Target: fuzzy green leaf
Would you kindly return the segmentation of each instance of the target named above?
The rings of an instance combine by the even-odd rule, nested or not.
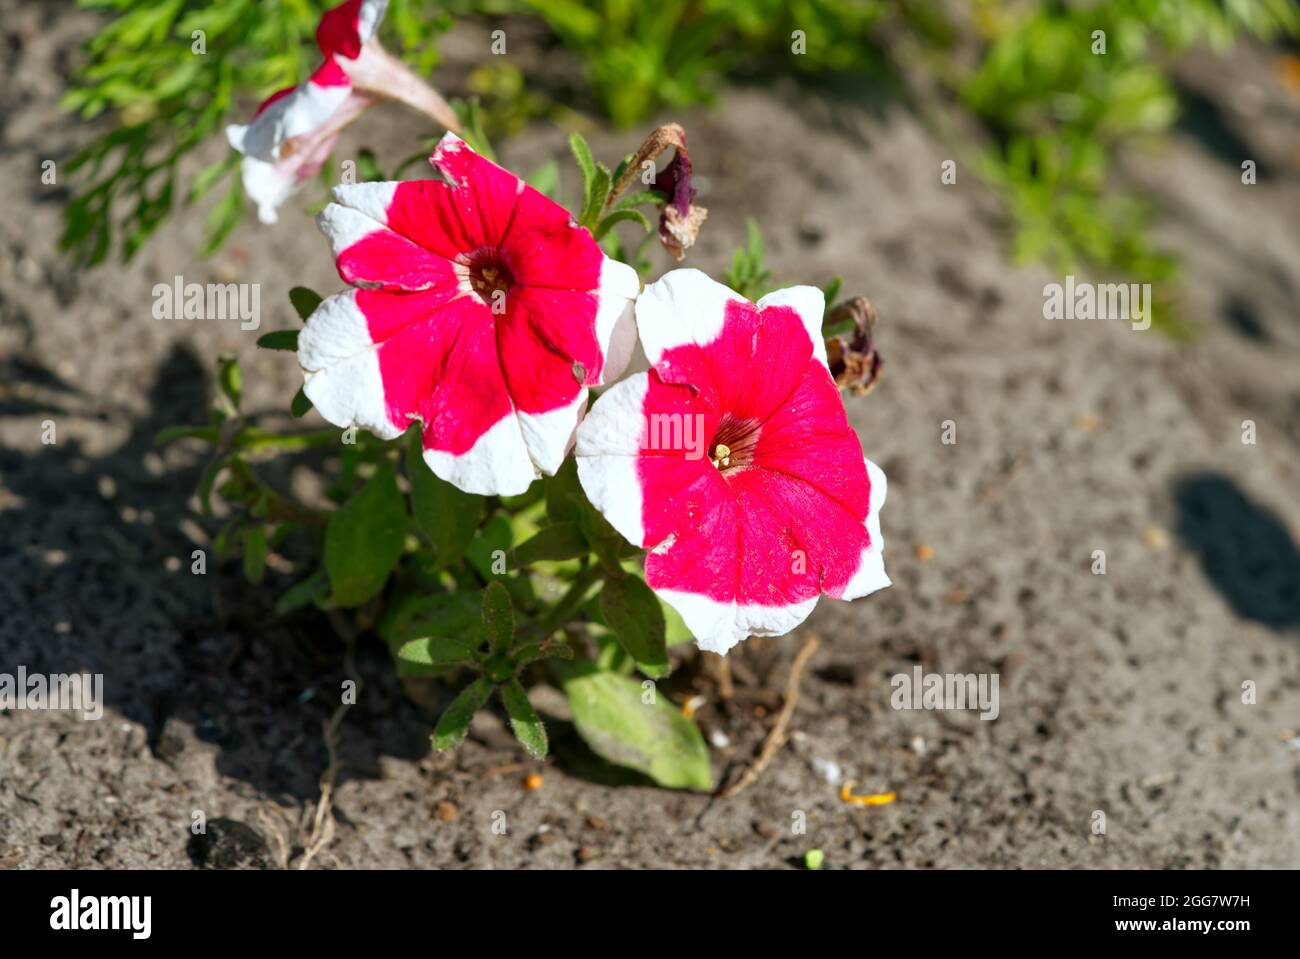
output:
[[[515,629],[513,604],[508,590],[497,580],[488,584],[483,593],[482,618],[483,634],[491,649],[497,653],[504,653],[509,647],[513,639]]]
[[[485,677],[479,677],[459,694],[439,719],[432,736],[432,743],[435,750],[442,751],[457,746],[465,739],[472,717],[486,702],[493,688],[491,683]]]
[[[324,563],[331,583],[333,604],[343,607],[356,606],[379,594],[403,551],[406,527],[406,511],[393,471],[384,466],[330,518],[325,537]]]
[[[431,636],[418,638],[405,643],[397,650],[397,657],[403,665],[408,664],[418,667],[435,668],[472,661],[476,643],[473,638],[461,635],[453,637]]]
[[[636,662],[641,671],[652,678],[657,678],[667,673],[669,664],[666,649],[666,627],[664,615],[658,599],[640,577],[630,574],[607,581],[600,595],[600,609],[606,624],[613,630],[621,645]]]
[[[519,566],[527,566],[540,561],[561,561],[579,558],[587,554],[589,547],[586,539],[577,525],[571,522],[560,522],[543,528],[535,535],[513,550],[514,563]]]
[[[649,680],[642,682],[615,673],[602,671],[590,663],[557,664],[578,732],[594,752],[610,762],[642,771],[661,786],[706,791],[712,787],[708,750],[698,727],[665,697],[658,694]]]
[[[546,756],[548,749],[548,741],[545,726],[529,701],[526,692],[515,678],[499,687],[515,736],[533,758],[541,759]]]

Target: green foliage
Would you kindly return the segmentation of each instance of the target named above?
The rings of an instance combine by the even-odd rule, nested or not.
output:
[[[391,467],[383,467],[331,517],[327,527],[324,546],[324,563],[332,588],[331,603],[343,607],[357,606],[379,594],[401,555],[405,541],[406,513]]]
[[[1200,41],[1225,46],[1243,32],[1265,37],[1300,31],[1300,11],[1287,0],[1110,0],[1082,5],[1048,3],[1014,4],[986,0],[977,5],[977,21],[986,47],[977,68],[969,72],[948,71],[948,81],[993,134],[994,146],[978,159],[981,172],[1002,191],[1017,229],[1013,254],[1020,260],[1044,260],[1063,273],[1088,268],[1156,284],[1155,322],[1169,330],[1176,328],[1169,307],[1177,268],[1173,258],[1153,248],[1146,234],[1150,212],[1145,205],[1109,186],[1114,151],[1123,143],[1165,132],[1178,114],[1177,96],[1164,68],[1168,56]]]
[[[1086,268],[1156,283],[1156,322],[1169,328],[1176,263],[1147,239],[1149,209],[1110,186],[1114,152],[1125,143],[1167,131],[1178,106],[1165,66],[1170,55],[1202,41],[1223,48],[1244,34],[1267,38],[1300,32],[1300,12],[1291,0],[1098,0],[1088,3],[973,0],[961,26],[974,25],[975,41],[958,55],[956,18],[941,4],[853,0],[671,0],[650,4],[608,0],[392,0],[383,31],[424,75],[438,64],[436,40],[456,16],[522,15],[537,18],[580,61],[593,102],[618,126],[631,126],[662,108],[707,102],[727,77],[796,73],[824,79],[833,71],[929,70],[950,88],[991,133],[992,145],[974,160],[979,171],[1001,191],[1016,229],[1013,253],[1020,260],[1044,260],[1061,272]],[[117,230],[123,256],[131,257],[180,202],[193,205],[226,181],[226,194],[207,211],[208,253],[248,214],[232,152],[197,173],[186,190],[179,180],[180,160],[231,122],[246,122],[254,102],[307,76],[318,56],[311,38],[326,1],[266,2],[259,0],[79,0],[114,16],[87,47],[63,104],[87,120],[107,116],[107,128],[68,163],[84,184],[68,206],[62,244],[84,262],[99,262],[109,254]],[[470,145],[492,157],[487,131],[511,135],[532,117],[555,111],[545,95],[530,88],[519,68],[501,59],[478,67],[469,78],[470,97],[457,105]],[[663,203],[656,195],[606,206],[612,175],[574,145],[584,172],[584,197],[575,215],[610,252],[644,270],[643,246],[628,250],[612,228],[635,222],[648,237],[654,226],[637,205]],[[752,259],[733,264],[734,287],[761,290],[769,278]],[[383,177],[373,155],[363,150],[357,161],[362,178]],[[1095,30],[1106,31],[1106,54],[1091,53]],[[539,189],[554,197],[558,183],[543,169]],[[204,31],[206,54],[193,53],[195,29]],[[426,149],[398,167],[395,176],[428,155]]]
[[[638,3],[627,0],[524,0],[507,6],[536,14],[583,63],[589,93],[616,126],[631,126],[663,107],[680,107],[710,100],[725,75],[762,69],[815,74],[828,70],[856,67],[874,56],[866,41],[866,30],[875,23],[887,5],[879,0],[671,0],[654,3]],[[804,33],[804,51],[797,55],[792,51],[794,30]]]
[[[725,276],[725,281],[728,286],[748,299],[756,300],[772,289],[771,283],[772,273],[766,266],[763,240],[760,229],[754,219],[750,218],[746,220],[746,245],[735,250],[731,268]]]
[[[235,356],[219,359],[217,404],[207,424],[164,429],[157,441],[205,444],[212,452],[198,491],[205,514],[215,515],[214,498],[223,501],[225,518],[214,542],[221,559],[240,559],[247,580],[279,590],[276,615],[310,615],[314,609],[384,641],[402,677],[434,679],[460,689],[432,731],[433,748],[449,749],[464,741],[474,714],[492,701],[494,690],[523,749],[535,759],[547,756],[546,726],[529,702],[526,686],[553,667],[552,682],[580,701],[573,708],[580,734],[605,758],[645,772],[666,787],[704,789],[709,785],[708,755],[697,727],[669,703],[651,696],[642,704],[642,689],[628,675],[636,663],[647,676],[662,676],[670,668],[666,645],[690,639],[679,617],[661,604],[637,573],[639,551],[621,538],[585,498],[572,457],[557,474],[514,497],[483,497],[463,493],[435,476],[423,460],[419,426],[391,443],[354,429],[280,433],[266,428],[242,410],[242,376]],[[338,461],[322,507],[300,503],[264,482],[255,468],[266,460],[323,450],[334,451]],[[299,314],[310,314],[321,298],[300,287],[290,295]],[[291,330],[265,334],[260,344],[267,349],[288,348]],[[270,555],[282,549],[296,557],[294,574],[281,582],[284,556],[271,565]],[[601,653],[603,645],[627,650],[616,659]],[[557,671],[567,660],[577,672]]]
[[[610,762],[642,771],[660,785],[670,788],[705,790],[712,788],[708,751],[698,727],[669,702],[657,694],[650,679],[642,682],[586,663],[560,667],[564,689],[573,713],[575,726],[594,752]]]
[[[657,678],[667,673],[666,624],[658,599],[639,576],[626,575],[608,580],[600,595],[600,607],[605,622],[612,630],[625,651],[632,657],[641,671],[651,678]]]
[[[526,692],[517,680],[512,679],[499,688],[514,734],[532,758],[543,759],[548,752],[548,740],[545,727],[529,701]]]

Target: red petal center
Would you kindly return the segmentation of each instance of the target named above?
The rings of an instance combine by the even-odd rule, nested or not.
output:
[[[504,298],[515,284],[515,279],[499,249],[483,247],[469,254],[465,270],[470,287],[489,307],[493,307],[495,312],[500,312],[505,304]]]
[[[709,458],[724,476],[746,468],[751,464],[761,431],[761,425],[757,419],[740,419],[726,412],[722,417],[709,447]]]

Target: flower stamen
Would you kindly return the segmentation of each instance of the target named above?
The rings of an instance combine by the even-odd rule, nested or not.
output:
[[[709,456],[714,466],[725,474],[731,471],[742,469],[751,464],[760,432],[760,425],[757,420],[749,419],[741,420],[728,413],[723,415],[711,444]]]

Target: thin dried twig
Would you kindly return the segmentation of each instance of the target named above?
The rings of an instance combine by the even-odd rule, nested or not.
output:
[[[814,634],[809,633],[795,659],[786,685],[783,705],[775,723],[764,742],[757,761],[748,768],[742,776],[720,793],[721,798],[730,799],[757,780],[786,741],[786,731],[797,704],[801,677],[808,662],[820,645],[820,639]]]

